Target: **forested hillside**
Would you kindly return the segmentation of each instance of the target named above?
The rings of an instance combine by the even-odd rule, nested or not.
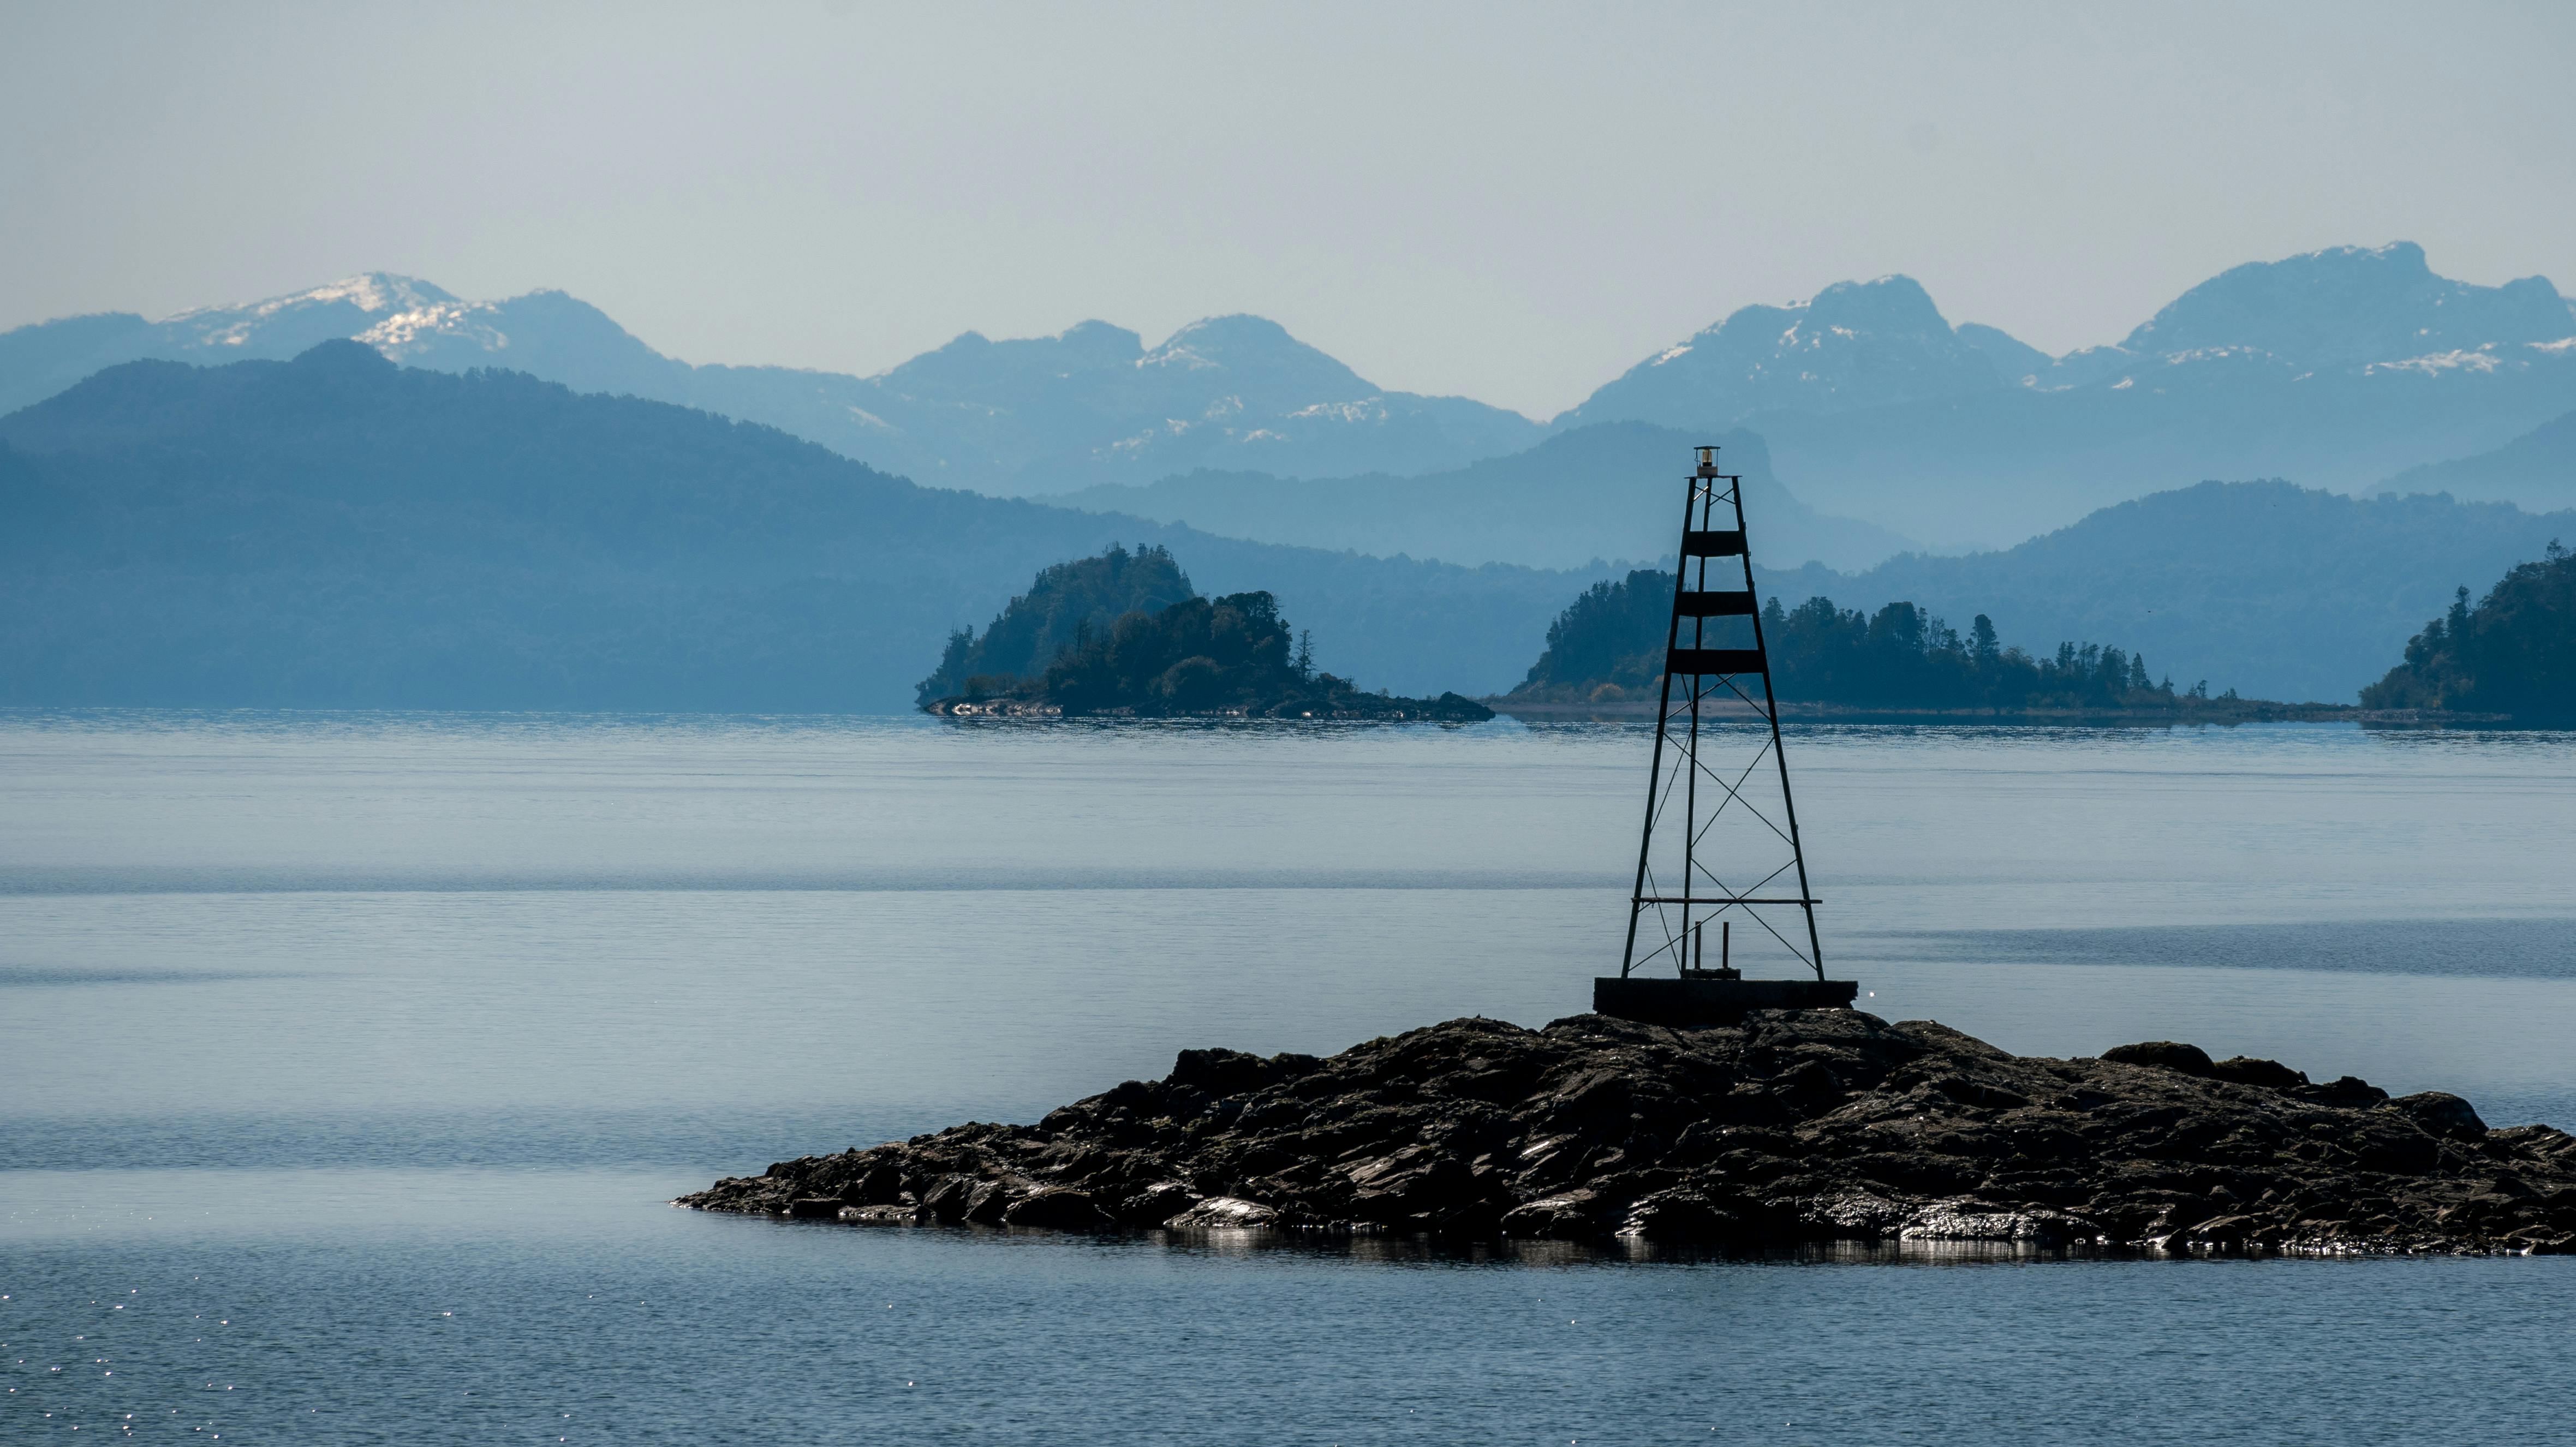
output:
[[[1119,543],[1163,546],[1213,589],[1273,588],[1341,671],[1397,692],[1492,691],[1517,678],[1552,615],[1585,578],[1513,568],[1464,569],[1245,543],[1152,523],[914,486],[773,430],[630,397],[585,396],[512,372],[446,374],[399,368],[365,346],[332,341],[289,362],[127,363],[0,423],[0,699],[13,703],[231,706],[902,711],[952,631],[991,615],[1042,566]]]
[[[2576,557],[2554,540],[2541,560],[2515,566],[2474,606],[2467,587],[2460,588],[2448,614],[2431,620],[2406,646],[2403,662],[2362,693],[2364,705],[2374,708],[2416,708],[2510,715],[2517,722],[2576,725]]]

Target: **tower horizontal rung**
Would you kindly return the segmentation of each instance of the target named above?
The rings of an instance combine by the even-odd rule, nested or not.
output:
[[[1763,651],[1758,649],[1705,649],[1676,647],[1669,650],[1668,672],[1678,675],[1767,674],[1767,665]]]
[[[1684,533],[1682,557],[1729,557],[1743,555],[1746,550],[1745,534],[1740,530],[1689,530]]]
[[[1697,618],[1731,616],[1750,616],[1758,611],[1755,595],[1748,591],[1685,591],[1678,595],[1676,611],[1680,616]]]

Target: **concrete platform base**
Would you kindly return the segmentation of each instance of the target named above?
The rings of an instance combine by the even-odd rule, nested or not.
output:
[[[1749,1010],[1838,1008],[1851,1006],[1858,993],[1857,981],[1694,977],[1596,977],[1593,1006],[1596,1013],[1664,1025],[1730,1024]]]

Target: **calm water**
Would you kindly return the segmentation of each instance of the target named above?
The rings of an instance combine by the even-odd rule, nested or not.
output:
[[[2300,1442],[2572,1439],[2559,1397],[2576,1331],[2576,1269],[2567,1260],[2323,1263],[1633,1260],[1563,1251],[1464,1253],[800,1228],[669,1211],[670,1194],[780,1158],[982,1118],[1027,1119],[1203,1044],[1318,1051],[1460,1013],[1537,1023],[1578,1010],[1617,946],[1645,740],[1620,729],[960,728],[917,722],[0,715],[0,1441],[122,1434],[257,1441]],[[1831,958],[1888,1017],[1935,1017],[2016,1050],[2063,1054],[2161,1036],[2473,1099],[2491,1122],[2576,1122],[2576,739],[2281,727],[2181,733],[1821,729],[1791,740]]]

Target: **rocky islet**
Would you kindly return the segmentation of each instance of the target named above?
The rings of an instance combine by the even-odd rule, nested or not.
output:
[[[2576,1250],[2576,1137],[2543,1125],[2490,1130],[2462,1098],[2434,1091],[2398,1098],[2349,1076],[2322,1084],[2269,1059],[2214,1060],[2192,1045],[2153,1041],[2074,1060],[2016,1056],[1941,1025],[1835,1010],[1755,1012],[1733,1026],[1681,1030],[1590,1014],[1533,1029],[1472,1017],[1366,1042],[1329,1058],[1187,1049],[1163,1081],[1129,1081],[1025,1125],[973,1123],[895,1143],[778,1163],[759,1176],[725,1179],[676,1203],[701,1209],[877,1225],[958,1223],[1084,1231],[1262,1228],[1307,1232],[1657,1241],[1729,1248],[1820,1241],[1971,1242],[2180,1251],[2565,1253]]]

